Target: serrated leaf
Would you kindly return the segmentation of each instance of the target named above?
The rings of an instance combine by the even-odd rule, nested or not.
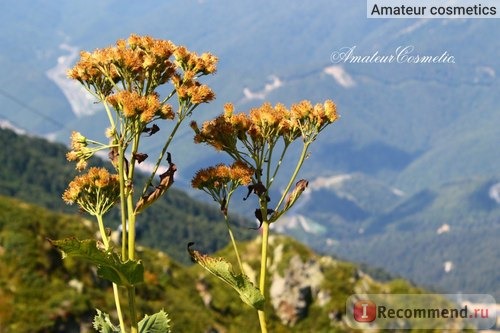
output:
[[[82,258],[97,266],[97,272],[100,277],[111,281],[121,286],[129,287],[143,282],[144,272],[144,267],[140,261],[134,261],[130,260],[122,263],[117,254],[109,250],[107,251],[99,249],[96,241],[91,239],[85,240],[79,240],[75,238],[68,238],[61,240],[50,240],[51,244],[57,248],[62,252],[63,258],[67,256]]]
[[[214,275],[228,284],[237,291],[242,301],[258,310],[262,310],[265,302],[265,298],[261,293],[259,289],[254,286],[247,275],[243,274],[235,274],[230,263],[222,257],[215,258],[191,249],[192,242],[187,246],[192,259]]]
[[[139,284],[143,282],[144,272],[144,267],[140,261],[129,261],[122,263],[118,258],[118,264],[110,265],[109,266],[105,265],[100,266],[97,271],[98,275],[103,278],[114,282],[119,285],[129,286],[133,286]],[[120,283],[116,281],[121,281]]]
[[[120,332],[120,329],[114,325],[112,323],[110,319],[108,314],[103,312],[96,308],[97,314],[94,318],[93,323],[93,327],[101,333],[107,333]]]
[[[167,333],[171,332],[170,325],[170,320],[167,313],[162,310],[150,316],[146,315],[138,324],[139,329],[139,333]]]

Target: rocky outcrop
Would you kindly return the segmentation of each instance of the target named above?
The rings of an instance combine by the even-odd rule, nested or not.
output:
[[[294,255],[290,260],[284,272],[280,274],[279,270],[274,270],[270,290],[271,302],[276,312],[282,323],[289,326],[293,326],[301,319],[307,316],[309,307],[320,291],[320,285],[324,277],[321,271],[321,267],[319,262],[313,259],[303,262],[299,255]],[[281,250],[279,245],[274,252]]]
[[[200,277],[196,282],[195,287],[202,300],[205,307],[210,308],[212,303],[212,299],[213,299],[212,295],[210,292],[210,286],[206,279],[202,277]]]

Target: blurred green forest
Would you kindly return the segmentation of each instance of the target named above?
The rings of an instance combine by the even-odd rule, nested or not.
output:
[[[77,172],[74,168],[74,164],[66,161],[65,155],[68,149],[65,145],[50,143],[44,139],[19,135],[12,131],[0,129],[0,142],[2,146],[0,153],[0,158],[3,162],[0,166],[0,194],[20,199],[27,202],[39,205],[58,212],[77,213],[79,208],[73,206],[67,206],[60,197]],[[223,247],[228,243],[227,230],[220,211],[216,206],[194,200],[182,191],[175,189],[175,183],[165,196],[149,209],[138,216],[138,240],[139,244],[160,249],[168,254],[178,261],[186,263],[190,260],[185,250],[187,243],[193,241],[209,251],[215,251]],[[238,216],[234,216],[231,221],[235,226],[234,231],[239,240],[247,240],[256,235],[256,231],[250,229],[255,224]],[[117,228],[119,224],[118,210],[114,210],[106,218],[107,227]],[[142,187],[146,180],[145,175],[138,175],[136,185]],[[92,161],[92,165],[107,165],[105,161],[96,158]]]

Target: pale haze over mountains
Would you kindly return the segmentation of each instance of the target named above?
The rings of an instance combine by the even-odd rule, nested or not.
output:
[[[316,103],[330,98],[336,102],[342,118],[322,135],[313,149],[302,177],[310,180],[310,188],[288,221],[275,226],[316,248],[356,261],[362,261],[446,292],[462,292],[500,294],[500,276],[496,269],[500,248],[495,246],[500,235],[500,94],[499,21],[494,19],[366,19],[366,1],[317,1],[309,3],[278,1],[145,1],[137,2],[111,1],[35,1],[4,1],[0,14],[1,36],[0,64],[3,71],[0,88],[0,124],[14,126],[28,133],[67,143],[71,130],[76,129],[90,137],[102,137],[101,127],[94,125],[105,117],[98,107],[78,86],[65,78],[65,71],[77,60],[78,52],[107,46],[134,33],[172,40],[199,52],[211,51],[220,58],[218,73],[207,80],[217,93],[217,101],[199,108],[193,117],[200,122],[221,113],[224,102],[234,102],[238,111],[245,111],[266,101],[290,104],[306,98]],[[185,186],[198,167],[218,162],[220,157],[207,148],[192,144],[192,134],[188,128],[178,137],[172,154],[180,170],[179,184]],[[336,53],[350,48],[358,56],[391,55],[411,46],[411,56],[452,56],[455,61],[430,64],[394,61],[390,63],[360,62],[352,63],[334,58]],[[158,149],[152,140],[149,149]]]

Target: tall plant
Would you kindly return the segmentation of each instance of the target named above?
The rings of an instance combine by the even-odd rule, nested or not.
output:
[[[310,146],[327,126],[338,119],[335,104],[329,100],[324,103],[314,105],[306,100],[293,105],[288,109],[282,104],[272,105],[268,103],[253,109],[248,113],[234,113],[234,107],[231,103],[225,105],[223,114],[212,120],[205,122],[200,129],[194,121],[191,125],[195,132],[195,142],[208,144],[217,150],[225,152],[234,162],[231,166],[219,165],[200,170],[192,180],[192,186],[208,193],[220,204],[239,265],[240,273],[236,275],[228,261],[221,258],[213,258],[190,249],[191,256],[194,260],[237,290],[244,302],[256,308],[262,332],[268,332],[264,310],[270,225],[275,222],[292,207],[308,185],[307,180],[302,179],[297,181],[298,174],[309,153]],[[248,194],[246,199],[253,194],[257,197],[257,207],[254,213],[262,229],[260,274],[258,288],[253,287],[244,271],[239,252],[228,222],[228,209],[232,193],[240,185],[248,185]],[[290,147],[297,140],[301,146],[300,152],[295,158],[295,168],[283,167],[283,159],[291,152]],[[271,192],[277,176],[283,176],[286,185],[275,204],[272,205]]]
[[[126,40],[119,40],[114,46],[89,52],[82,52],[79,62],[67,73],[69,77],[76,80],[104,106],[109,123],[105,132],[110,142],[102,143],[88,138],[75,131],[71,137],[71,150],[67,155],[68,161],[76,161],[77,170],[85,171],[88,158],[105,149],[114,167],[113,174],[103,168],[90,168],[86,173],[75,177],[62,197],[69,204],[75,203],[96,218],[101,240],[88,240],[66,239],[52,242],[64,255],[82,257],[97,265],[99,276],[112,282],[117,314],[119,319],[119,327],[113,326],[108,315],[100,311],[94,321],[95,328],[103,332],[117,331],[126,332],[169,332],[169,320],[163,310],[138,322],[135,289],[137,284],[142,283],[144,270],[142,262],[136,258],[136,217],[162,196],[173,184],[176,167],[167,151],[178,129],[200,104],[213,100],[215,95],[208,86],[199,82],[200,77],[215,73],[217,58],[208,52],[199,55],[171,42],[133,34]],[[136,184],[136,165],[151,157],[141,151],[141,139],[154,135],[154,139],[162,141],[163,147],[154,162],[150,176],[144,184]],[[113,244],[104,222],[104,216],[115,203],[120,205],[122,235],[120,244]],[[129,329],[126,325],[120,301],[120,288],[127,290]],[[162,97],[158,91],[166,85],[168,94]],[[157,133],[161,128],[171,128],[168,134]]]
[[[96,218],[100,238],[86,240],[68,239],[50,241],[67,256],[82,257],[96,265],[98,275],[112,282],[119,327],[113,324],[108,314],[99,310],[94,320],[94,327],[101,332],[170,332],[169,318],[163,310],[139,321],[136,306],[135,286],[144,282],[144,266],[135,253],[136,217],[161,197],[173,184],[176,167],[167,151],[178,129],[200,104],[214,100],[214,94],[208,86],[199,82],[200,77],[215,73],[217,58],[209,53],[199,55],[169,41],[132,35],[126,40],[119,40],[114,46],[92,52],[82,52],[80,60],[69,72],[69,77],[78,81],[104,106],[109,123],[105,132],[110,142],[102,143],[88,138],[75,131],[71,137],[71,150],[67,155],[68,160],[76,162],[77,170],[85,171],[88,159],[99,151],[106,150],[114,168],[112,172],[104,168],[91,167],[72,181],[62,198],[69,204],[76,204]],[[335,104],[329,100],[320,104],[303,101],[286,108],[283,104],[273,105],[266,103],[246,113],[235,113],[233,104],[225,104],[223,114],[199,127],[195,121],[191,122],[197,143],[204,143],[228,154],[233,161],[231,165],[220,164],[198,171],[192,181],[193,187],[203,190],[219,203],[239,267],[237,274],[228,261],[222,258],[213,258],[188,247],[189,252],[194,260],[236,290],[243,301],[257,310],[262,333],[267,331],[265,305],[268,247],[270,226],[292,207],[309,183],[305,179],[297,180],[300,169],[308,156],[310,147],[321,131],[338,119]],[[241,186],[248,186],[247,199],[254,194],[257,199],[255,217],[259,220],[262,231],[260,275],[257,288],[244,271],[244,267],[230,223],[229,206],[234,191]],[[150,176],[144,184],[136,184],[136,166],[149,156],[141,151],[142,138],[152,136],[163,142],[163,147],[155,160]],[[113,243],[103,217],[116,204],[120,206],[122,235],[119,244]],[[294,142],[301,146],[292,169],[284,168],[284,157],[292,154]],[[278,176],[287,179],[277,201],[271,200],[272,189]],[[121,310],[120,289],[126,290],[128,302],[128,318]],[[157,134],[162,124],[171,122],[170,131],[166,136]],[[158,89],[167,84],[171,86],[168,94],[162,98]],[[175,106],[169,104],[176,100]]]

